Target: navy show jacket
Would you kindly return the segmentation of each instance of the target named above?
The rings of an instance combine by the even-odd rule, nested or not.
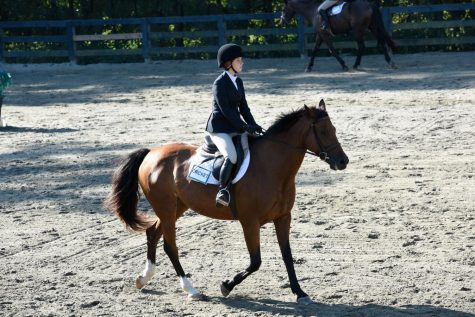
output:
[[[225,71],[214,81],[212,90],[213,92],[213,98],[212,111],[208,119],[205,131],[217,133],[241,133],[245,132],[247,125],[255,125],[256,123],[251,113],[245,97],[245,92],[242,80],[239,77],[236,79],[237,89],[229,76]]]

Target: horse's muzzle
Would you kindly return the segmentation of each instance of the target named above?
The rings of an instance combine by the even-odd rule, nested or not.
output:
[[[344,170],[349,162],[348,156],[344,155],[339,157],[334,158],[330,157],[327,161],[327,162],[332,170]]]

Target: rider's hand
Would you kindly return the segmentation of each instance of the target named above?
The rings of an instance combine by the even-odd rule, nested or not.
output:
[[[263,134],[263,132],[264,132],[262,127],[260,125],[256,124],[254,126],[253,124],[254,131],[259,134]]]
[[[257,133],[255,126],[251,125],[249,125],[247,126],[245,131],[249,134],[252,135]]]

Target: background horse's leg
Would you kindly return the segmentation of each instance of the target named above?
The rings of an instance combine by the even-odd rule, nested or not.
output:
[[[297,279],[295,271],[289,240],[289,236],[291,217],[290,213],[285,216],[275,220],[274,221],[275,228],[278,241],[281,251],[282,255],[287,271],[292,292],[297,295],[297,302],[303,304],[307,305],[313,303],[309,296],[302,290]]]
[[[364,52],[365,46],[364,41],[362,38],[358,38],[357,41],[357,56],[355,62],[353,66],[353,69],[357,70],[361,63],[362,56]]]
[[[235,275],[233,279],[224,281],[221,284],[221,291],[224,296],[228,296],[235,286],[239,284],[252,273],[258,270],[261,264],[260,241],[260,224],[256,222],[251,224],[247,223],[248,224],[241,223],[244,233],[246,243],[250,256],[250,264],[248,268],[241,272]]]
[[[388,47],[393,50],[397,47],[389,34],[385,29],[381,14],[379,10],[379,6],[373,6],[373,13],[371,21],[369,28],[372,33],[377,40],[377,44],[378,48],[384,55],[386,61],[392,69],[396,69],[397,68],[396,64],[392,61],[388,51]]]
[[[378,44],[378,49],[384,56],[384,58],[391,68],[397,68],[395,63],[391,60],[391,56],[389,56],[389,52],[383,36],[379,30],[378,31],[377,26],[371,25],[369,29],[374,36],[377,40]]]
[[[322,37],[317,34],[316,38],[316,42],[311,56],[310,61],[306,69],[306,72],[311,72],[314,64],[314,61],[316,54],[320,47],[322,43]]]
[[[329,36],[329,35],[324,34],[326,35],[321,35],[322,38],[328,47],[331,54],[335,57],[342,67],[342,68],[344,71],[348,71],[349,69],[346,65],[342,58],[340,57],[333,44]]]

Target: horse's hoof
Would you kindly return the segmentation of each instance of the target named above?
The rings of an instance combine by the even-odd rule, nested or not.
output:
[[[139,275],[136,279],[135,284],[137,289],[142,289],[145,285],[146,284],[142,281],[142,277],[140,276]]]
[[[306,73],[311,72],[312,72],[312,68],[306,68],[305,71]]]
[[[227,289],[224,283],[221,283],[220,287],[222,295],[225,297],[226,297],[230,294],[230,290]]]
[[[308,296],[304,296],[306,297],[302,297],[297,299],[297,303],[300,305],[307,305],[314,304],[314,301]]]
[[[398,66],[396,64],[392,63],[390,65],[391,70],[392,69],[398,69]]]
[[[349,68],[347,66],[343,66],[343,71],[347,72],[348,70],[349,72]]]
[[[204,297],[201,293],[197,293],[195,294],[189,294],[187,297],[188,300],[193,301],[200,301],[204,299]]]

